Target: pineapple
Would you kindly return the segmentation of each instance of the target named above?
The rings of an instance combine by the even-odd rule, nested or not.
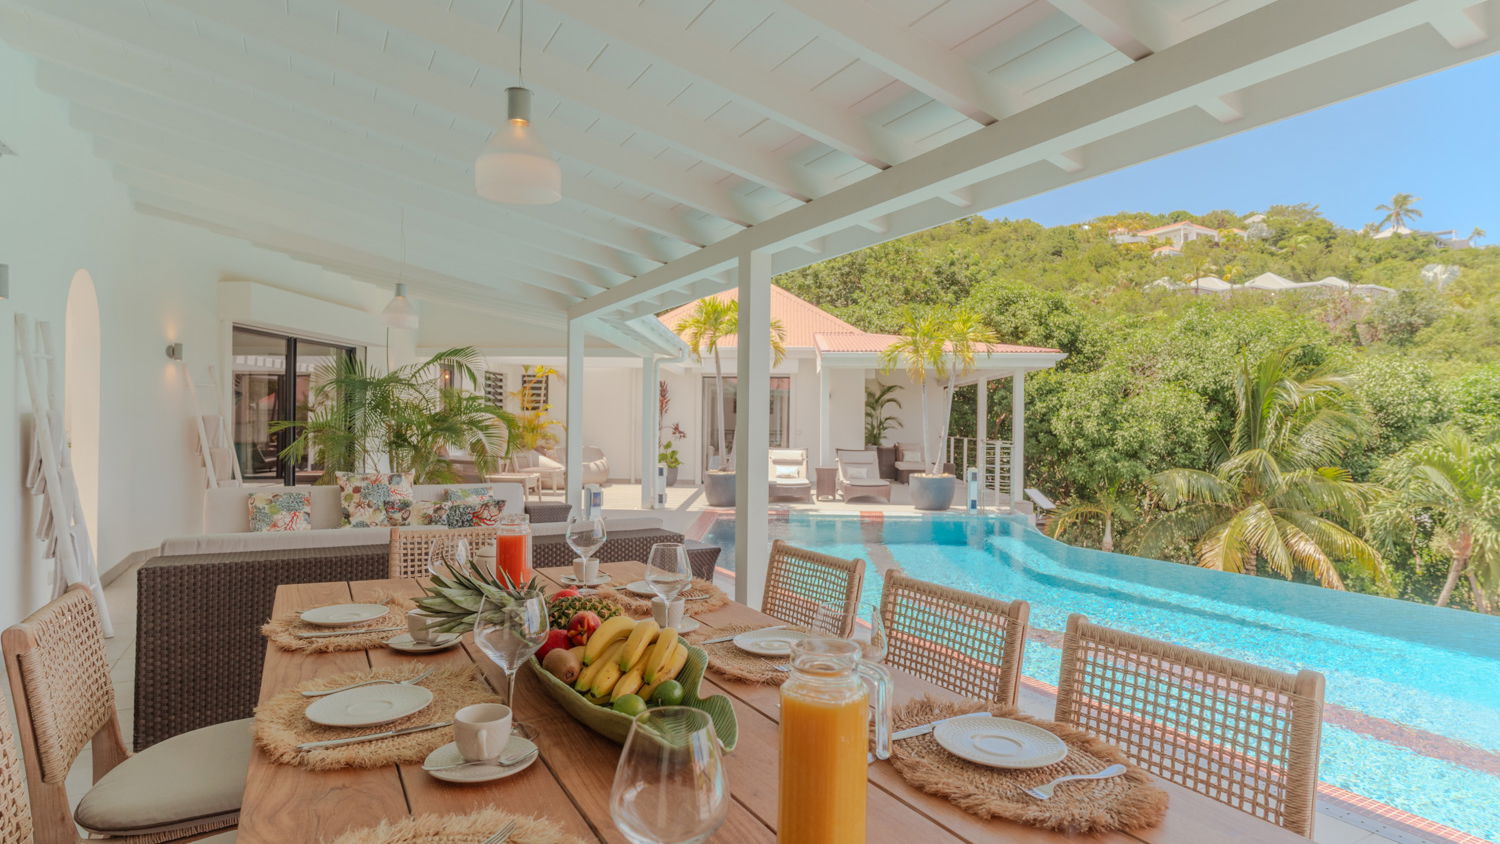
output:
[[[550,626],[555,629],[566,629],[573,615],[582,611],[592,611],[598,616],[601,622],[620,614],[620,607],[613,603],[596,597],[578,596],[554,599],[549,605]]]
[[[509,593],[516,592],[542,594],[537,578],[519,587],[507,578],[504,584],[491,572],[483,569],[471,561],[462,570],[449,563],[445,564],[448,573],[446,577],[434,574],[426,587],[427,595],[415,600],[416,607],[440,620],[428,626],[434,631],[463,633],[471,630],[482,599],[487,598],[505,607],[514,602]]]

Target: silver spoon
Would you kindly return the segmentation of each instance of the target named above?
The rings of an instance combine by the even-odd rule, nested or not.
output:
[[[424,766],[423,770],[428,772],[449,770],[473,766],[485,766],[505,768],[516,766],[528,761],[539,752],[534,746],[532,749],[520,752],[511,756],[492,761],[483,760],[473,761],[467,761],[459,763],[432,767]]]
[[[435,669],[429,669],[407,680],[397,681],[381,679],[366,681],[334,689],[307,691],[302,691],[301,694],[306,697],[317,697],[329,695],[359,687],[378,684],[413,685],[426,678],[433,673]]]

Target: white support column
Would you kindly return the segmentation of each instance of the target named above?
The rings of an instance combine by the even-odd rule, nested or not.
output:
[[[1024,371],[1018,369],[1013,372],[1012,417],[1012,432],[1010,478],[1012,508],[1024,498],[1024,445],[1025,429],[1024,422],[1025,392]]]
[[[642,410],[641,421],[641,509],[653,509],[656,501],[656,469],[659,446],[659,391],[658,360],[655,354],[643,356],[641,395]]]
[[[819,401],[818,405],[819,445],[815,466],[833,466],[833,454],[831,440],[831,379],[827,363],[820,358],[818,359],[819,381]]]
[[[568,320],[567,338],[565,438],[566,502],[575,507],[581,503],[583,421],[585,319]]]
[[[982,507],[985,493],[985,477],[987,462],[986,457],[987,423],[988,410],[987,406],[988,380],[981,378],[976,384],[976,443],[975,464],[980,468],[981,478],[980,498]]]
[[[737,413],[734,452],[736,456],[736,600],[755,608],[760,607],[768,558],[768,462],[769,436],[770,304],[771,254],[764,251],[752,251],[740,257],[738,276]]]

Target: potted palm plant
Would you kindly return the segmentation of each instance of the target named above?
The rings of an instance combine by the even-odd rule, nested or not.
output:
[[[724,379],[719,345],[726,338],[738,332],[738,301],[718,297],[708,297],[698,301],[693,311],[675,328],[678,334],[687,344],[701,363],[704,353],[711,353],[714,361],[715,379],[714,422],[717,437],[717,449],[705,474],[705,499],[709,507],[731,507],[735,505],[735,471],[726,437],[726,425],[724,417]],[[780,364],[785,356],[785,329],[778,320],[772,320],[769,340],[775,364]]]
[[[900,389],[899,385],[888,385],[877,382],[874,387],[867,387],[865,406],[865,443],[867,448],[873,448],[877,454],[877,466],[879,477],[886,479],[895,479],[896,446],[882,445],[886,435],[893,428],[901,427],[900,420],[886,411],[890,407],[902,408],[901,402],[892,394]]]
[[[950,508],[957,491],[956,478],[944,471],[941,446],[933,450],[929,435],[929,380],[946,378],[947,386],[944,412],[939,442],[945,441],[952,409],[952,397],[957,377],[973,371],[976,353],[981,346],[994,341],[993,333],[976,314],[968,310],[934,309],[920,311],[909,308],[903,312],[900,338],[881,353],[884,371],[901,368],[918,388],[922,402],[920,451],[929,471],[913,473],[909,480],[912,505],[919,510],[940,511]]]

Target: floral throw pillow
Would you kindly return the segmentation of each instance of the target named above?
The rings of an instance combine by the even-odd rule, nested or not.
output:
[[[402,473],[354,473],[338,472],[337,478],[340,489],[343,527],[382,527],[391,525],[387,515],[387,502],[410,502],[413,497],[413,489],[409,475]]]
[[[458,488],[451,488],[447,490],[447,500],[451,502],[480,501],[492,499],[493,495],[492,489],[486,485],[480,487]]]
[[[498,526],[505,502],[490,498],[443,502],[447,505],[446,512],[446,523],[449,528],[488,527]]]
[[[447,500],[437,501],[422,500],[413,502],[409,512],[409,519],[408,524],[416,526],[439,527],[448,527],[448,513],[450,504]]]
[[[387,524],[393,527],[405,526],[412,523],[415,502],[411,499],[393,499],[387,499],[384,507]]]
[[[253,532],[310,530],[311,526],[310,512],[311,506],[311,493],[279,491],[281,492],[251,493],[248,498],[250,528]]]

